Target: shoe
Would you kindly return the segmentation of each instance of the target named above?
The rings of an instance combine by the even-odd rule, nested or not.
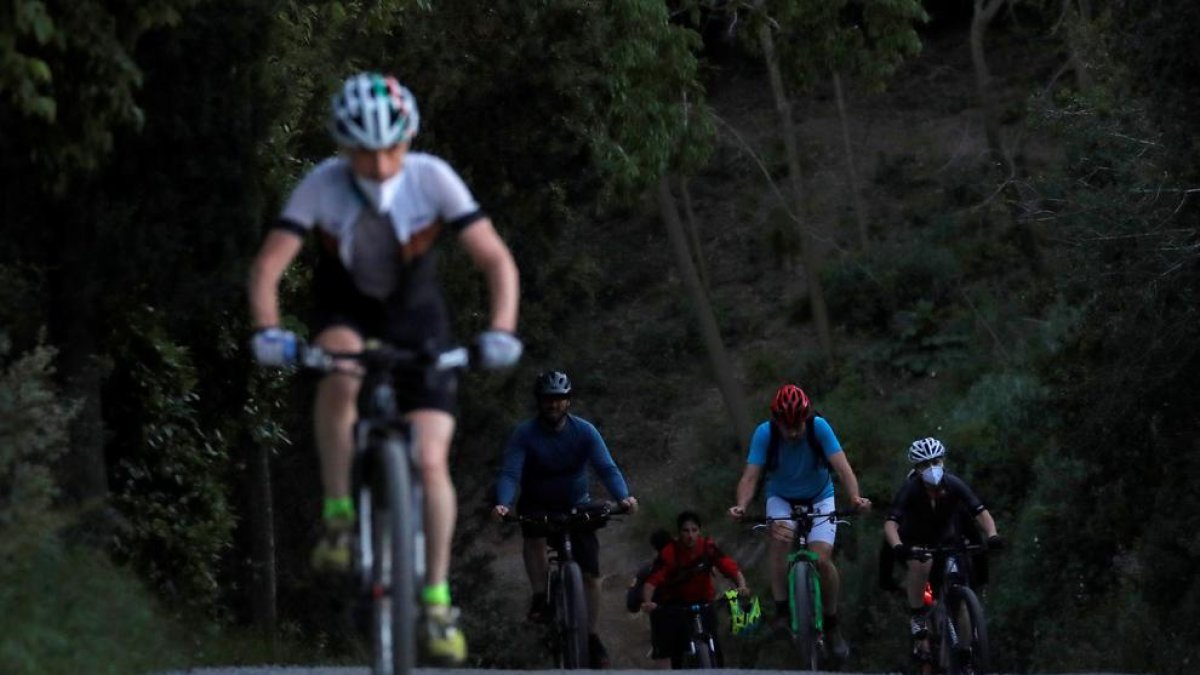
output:
[[[348,572],[351,566],[354,523],[352,519],[337,518],[324,520],[322,524],[322,534],[311,554],[310,563],[313,570],[320,573],[342,574]]]
[[[527,620],[532,623],[547,623],[550,618],[550,609],[545,593],[537,593],[532,596],[529,611],[527,615]]]
[[[433,663],[440,666],[460,666],[466,661],[467,649],[465,637],[458,626],[459,610],[448,606],[426,606],[424,612],[422,632],[424,654]]]
[[[847,659],[850,653],[849,646],[843,637],[839,628],[834,628],[826,632],[826,643],[833,658],[838,661],[843,661]]]
[[[589,634],[589,667],[593,669],[607,669],[610,665],[610,660],[606,649],[596,634]]]
[[[927,617],[923,614],[915,614],[910,617],[910,634],[913,639],[924,639],[928,634]]]

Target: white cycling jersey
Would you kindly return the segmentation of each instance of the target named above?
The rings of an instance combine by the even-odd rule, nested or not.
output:
[[[462,178],[443,160],[427,153],[409,152],[405,157],[394,198],[386,212],[381,214],[372,209],[356,184],[348,161],[340,156],[325,160],[311,171],[293,191],[280,216],[280,226],[302,235],[316,227],[364,295],[385,299],[397,288],[401,267],[424,268],[420,263],[446,227],[459,231],[484,216]],[[427,275],[418,272],[415,279],[411,273],[406,278],[411,283]]]

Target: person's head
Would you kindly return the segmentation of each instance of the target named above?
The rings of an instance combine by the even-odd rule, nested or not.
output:
[[[793,384],[785,384],[778,389],[772,401],[771,408],[771,414],[772,420],[784,438],[790,441],[796,441],[803,435],[810,416],[811,406],[809,398],[801,388]]]
[[[393,77],[374,72],[364,72],[349,77],[338,93],[333,96],[329,126],[332,136],[346,152],[353,172],[357,178],[370,182],[381,183],[398,175],[411,140],[419,129],[420,117],[414,95]]]
[[[651,533],[649,541],[652,547],[656,552],[660,552],[663,548],[669,544],[672,539],[672,535],[666,529],[660,528]]]
[[[931,487],[939,485],[943,476],[943,465],[946,448],[937,438],[927,437],[913,441],[908,450],[907,457],[915,472],[919,473],[924,483]]]
[[[687,548],[693,547],[700,536],[701,521],[699,515],[693,511],[687,510],[678,514],[676,521],[678,533],[678,539],[681,545]]]
[[[572,384],[566,373],[558,370],[548,370],[539,374],[534,382],[533,393],[537,404],[539,418],[546,424],[555,428],[561,424],[566,415],[571,403]]]

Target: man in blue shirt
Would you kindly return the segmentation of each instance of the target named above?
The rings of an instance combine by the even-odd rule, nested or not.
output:
[[[590,501],[588,466],[595,472],[611,496],[632,512],[637,509],[637,500],[632,496],[602,437],[591,423],[569,413],[572,388],[569,378],[562,371],[548,371],[538,375],[534,389],[539,414],[517,426],[506,447],[497,483],[494,514],[498,519],[508,514],[519,489],[521,497],[516,506],[519,512],[562,512]],[[595,632],[598,615],[599,569],[598,540],[594,529],[571,533],[573,554],[583,573],[589,608],[589,649],[593,667],[607,666],[607,652]],[[548,571],[546,533],[537,527],[523,523],[525,569],[533,592],[529,619],[541,621],[549,611],[545,591]]]
[[[808,396],[797,385],[785,384],[777,392],[771,406],[772,417],[758,426],[751,440],[746,466],[737,487],[736,504],[728,510],[732,518],[741,519],[756,491],[760,478],[766,473],[766,516],[776,518],[791,515],[792,504],[806,504],[815,514],[835,511],[834,487],[831,474],[835,473],[849,494],[849,502],[860,511],[870,510],[871,502],[860,494],[856,477],[830,425],[823,418],[813,414]],[[808,534],[807,547],[819,556],[818,566],[825,611],[823,623],[836,657],[845,659],[848,649],[837,625],[839,575],[831,559],[837,524],[831,518],[817,520]],[[787,558],[796,524],[793,520],[772,522],[768,556],[772,592],[776,607],[777,623],[785,622],[788,614],[787,587]]]

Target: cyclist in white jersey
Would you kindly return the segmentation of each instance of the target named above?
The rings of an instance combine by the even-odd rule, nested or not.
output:
[[[296,335],[279,326],[278,284],[310,232],[316,232],[320,256],[313,278],[315,309],[309,328],[316,344],[329,351],[348,352],[362,350],[365,338],[378,338],[401,348],[444,348],[450,345],[450,320],[436,275],[436,245],[445,233],[452,233],[487,281],[490,293],[490,326],[475,342],[481,367],[509,367],[519,359],[523,346],[515,335],[519,290],[518,272],[510,252],[457,173],[442,159],[409,149],[419,127],[419,115],[414,96],[393,77],[369,72],[350,77],[333,100],[330,130],[343,151],[312,169],[294,190],[253,263],[249,283],[251,314],[256,330],[251,347],[262,365],[287,365],[296,359]],[[415,431],[424,485],[427,575],[423,590],[425,651],[436,660],[453,665],[465,661],[466,647],[451,600],[447,578],[456,511],[456,495],[447,462],[454,427],[456,376],[408,377],[397,377],[398,402]],[[312,554],[317,570],[338,571],[349,569],[353,508],[349,487],[353,429],[360,378],[337,374],[324,377],[318,386],[314,417],[324,495],[323,536]]]

